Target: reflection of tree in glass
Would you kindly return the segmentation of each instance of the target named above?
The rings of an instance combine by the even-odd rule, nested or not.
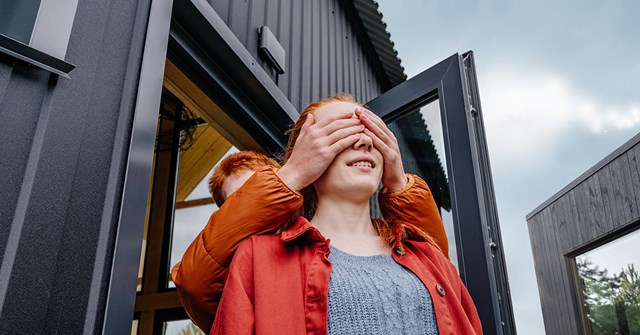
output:
[[[181,329],[180,333],[178,334],[183,335],[204,335],[204,332],[203,332],[196,326],[191,322],[189,322],[186,326],[185,328]]]
[[[607,269],[602,269],[598,266],[593,264],[589,258],[578,258],[576,262],[582,290],[586,315],[590,322],[591,334],[619,334],[640,335],[640,277],[633,264],[630,264],[618,274],[609,275]]]

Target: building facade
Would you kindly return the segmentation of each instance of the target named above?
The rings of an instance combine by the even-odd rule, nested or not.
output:
[[[389,123],[402,145],[405,168],[427,180],[437,201],[451,241],[452,258],[476,302],[486,333],[514,334],[513,320],[472,54],[453,55],[408,81],[374,0],[295,1],[141,0],[72,1],[28,0],[19,2],[0,0],[0,104],[2,153],[0,183],[0,333],[162,334],[190,330],[168,272],[215,209],[204,185],[207,175],[221,158],[237,150],[251,149],[275,155],[286,145],[286,131],[307,103],[338,93],[351,93]]]
[[[635,334],[640,332],[640,278],[636,267],[640,265],[638,244],[640,235],[640,133],[612,153],[529,214],[527,219],[533,253],[545,327],[547,334]]]

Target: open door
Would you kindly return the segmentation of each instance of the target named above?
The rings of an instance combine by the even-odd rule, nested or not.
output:
[[[441,214],[449,240],[450,258],[457,268],[475,303],[486,334],[516,334],[511,302],[485,137],[472,52],[461,55],[455,54],[367,103],[368,107],[385,121],[398,138],[405,170],[420,176],[429,184]]]

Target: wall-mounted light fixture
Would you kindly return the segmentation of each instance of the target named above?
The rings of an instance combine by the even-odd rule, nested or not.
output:
[[[285,51],[275,36],[267,26],[263,26],[259,28],[259,51],[266,59],[276,70],[278,74],[283,74],[285,65]]]

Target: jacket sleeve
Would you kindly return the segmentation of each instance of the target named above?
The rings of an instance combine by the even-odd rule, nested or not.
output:
[[[386,220],[394,220],[410,222],[420,228],[433,238],[444,254],[448,258],[448,241],[442,220],[432,194],[426,182],[416,175],[407,174],[408,181],[404,188],[394,192],[390,192],[385,188],[379,192],[378,200],[383,215]]]
[[[302,206],[303,199],[300,193],[290,190],[281,180],[274,169],[269,167],[259,170],[225,201],[222,207],[212,214],[206,226],[187,249],[180,263],[176,264],[172,270],[171,276],[176,286],[182,305],[196,325],[206,333],[210,331],[224,284],[224,280],[228,266],[238,245],[250,236],[274,231],[290,217]]]
[[[224,335],[228,334],[237,335],[245,335],[254,334],[255,326],[255,317],[253,275],[253,250],[251,241],[247,241],[241,245],[231,263],[226,281],[224,292],[218,309],[216,313],[215,320],[210,335]]]

